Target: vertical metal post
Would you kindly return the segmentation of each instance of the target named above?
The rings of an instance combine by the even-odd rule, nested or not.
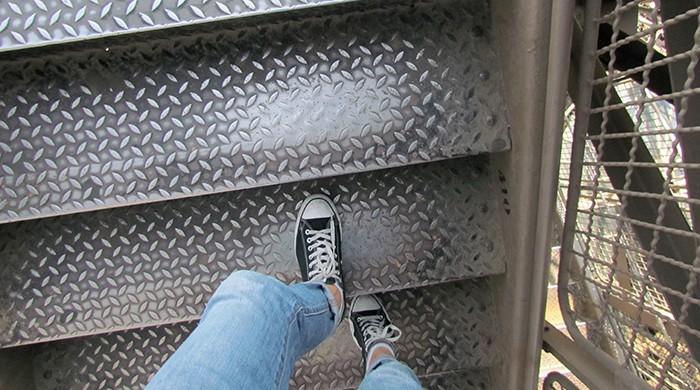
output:
[[[597,35],[598,31],[596,19],[600,12],[601,0],[592,0],[586,2],[584,14],[584,23],[582,44],[579,55],[580,61],[577,79],[577,83],[580,87],[576,94],[576,116],[574,125],[571,158],[569,187],[567,193],[563,232],[561,243],[561,248],[558,296],[566,324],[568,329],[578,329],[572,318],[572,314],[568,299],[569,268],[575,255],[572,251],[573,247],[576,227],[578,203],[581,190],[581,182],[586,139],[590,117],[590,107],[593,86],[591,81],[597,59],[595,52],[597,45]]]
[[[542,307],[541,311],[531,311],[528,324],[531,334],[537,334],[536,338],[531,339],[531,348],[538,348],[541,343],[548,279],[551,257],[551,224],[554,219],[557,196],[559,169],[563,134],[564,112],[569,69],[575,5],[575,0],[553,1],[547,70],[544,123],[544,134],[542,145],[536,219],[535,223],[534,252],[533,270],[532,301],[537,302],[533,307]],[[536,359],[536,366],[539,366],[539,353]]]
[[[696,44],[696,36],[698,32],[698,17],[690,17],[664,28],[668,56],[673,56],[685,52],[691,51]],[[685,59],[668,64],[673,92],[677,92],[690,88],[696,88],[700,83],[700,66],[696,65],[692,71],[694,78],[689,85],[685,85],[689,75],[687,72],[690,59]],[[679,132],[680,144],[683,152],[682,156],[685,163],[700,163],[700,133],[696,132],[691,133]],[[666,21],[676,16],[698,7],[699,3],[695,0],[661,1],[661,12],[662,20]],[[678,127],[700,126],[700,95],[692,95],[682,98],[687,100],[688,109],[683,116],[678,118]],[[700,170],[686,169],[685,172],[687,189],[689,198],[700,199]],[[694,232],[700,232],[700,206],[691,204],[690,207]],[[678,114],[681,110],[681,98],[676,98],[674,104]]]

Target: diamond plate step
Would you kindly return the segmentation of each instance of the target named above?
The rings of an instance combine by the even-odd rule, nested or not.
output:
[[[0,2],[0,52],[20,50],[33,47],[51,45],[158,30],[203,23],[219,22],[249,16],[284,12],[301,9],[349,2],[353,0],[239,0],[214,1],[190,0],[130,0],[124,1],[114,0],[92,1],[60,1],[48,2],[43,0],[25,1],[10,1]]]
[[[0,223],[215,193],[425,162],[466,155],[507,150],[510,146],[498,62],[491,45],[488,6],[477,0],[421,2],[413,6],[393,5],[336,15],[328,11],[319,16],[236,29],[220,29],[206,33],[84,51],[0,63]],[[21,7],[36,7],[37,2],[23,2]]]
[[[488,370],[483,369],[481,370],[465,370],[445,373],[428,376],[422,378],[422,383],[423,387],[432,390],[483,390],[492,389],[491,381]]]
[[[23,222],[0,226],[0,346],[9,346],[198,318],[205,302],[224,278],[234,270],[253,269],[289,282],[300,278],[293,250],[294,224],[298,208],[308,194],[322,192],[330,195],[338,206],[344,228],[343,246],[346,281],[349,295],[365,292],[386,291],[504,272],[504,247],[499,219],[496,180],[483,157],[448,160],[434,163],[200,197]]]
[[[498,334],[497,322],[488,278],[473,280],[383,294],[389,314],[405,335],[397,343],[397,355],[414,369],[418,376],[425,377],[424,384],[435,384],[435,388],[484,388],[488,380],[481,370],[458,387],[455,382],[466,374],[452,371],[490,367],[501,360],[493,343]],[[62,341],[37,346],[34,364],[37,388],[84,389],[141,388],[193,329],[195,323],[184,323]],[[300,389],[327,389],[356,387],[362,377],[361,358],[345,322],[332,337],[298,362],[296,372],[290,387]]]

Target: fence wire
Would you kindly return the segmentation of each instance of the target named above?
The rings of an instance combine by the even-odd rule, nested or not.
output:
[[[591,107],[574,107],[573,102],[567,107],[561,163],[558,208],[560,215],[565,215],[567,192],[570,182],[580,183],[575,222],[566,234],[573,234],[573,247],[565,249],[576,258],[569,270],[569,306],[581,333],[625,367],[657,389],[700,389],[700,296],[697,279],[700,273],[700,121],[700,69],[698,65],[700,53],[700,7],[679,7],[684,1],[619,0],[600,17],[596,72],[589,81],[594,96]],[[574,138],[573,125],[576,110],[590,116],[590,124],[585,136]],[[584,155],[572,157],[572,144],[585,141]],[[582,166],[582,178],[570,178],[570,166]]]

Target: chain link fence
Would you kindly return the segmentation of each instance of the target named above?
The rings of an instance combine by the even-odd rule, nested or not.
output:
[[[656,389],[700,389],[700,290],[697,279],[700,274],[700,85],[700,29],[700,9],[694,1],[605,1],[597,21],[597,50],[583,54],[594,61],[594,73],[569,88],[574,100],[580,91],[591,91],[591,105],[571,101],[567,109],[561,162],[558,210],[565,220],[562,256],[568,259],[560,272],[560,281],[566,280],[564,300],[560,299],[562,310],[569,319],[569,331],[582,336],[617,360],[621,365]],[[586,116],[587,126],[574,126],[576,113]]]

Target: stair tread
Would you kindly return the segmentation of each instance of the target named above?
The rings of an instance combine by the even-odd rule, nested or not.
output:
[[[505,253],[498,213],[500,205],[495,179],[485,156],[481,156],[378,171],[151,204],[0,225],[0,319],[0,346],[10,346],[198,318],[208,297],[226,276],[236,269],[253,269],[288,282],[299,280],[300,276],[293,249],[294,225],[298,208],[308,194],[321,192],[329,195],[337,204],[343,226],[343,258],[348,294],[385,291],[500,273],[505,269]]]
[[[494,325],[495,308],[488,278],[411,289],[382,294],[390,316],[402,330],[404,336],[396,343],[398,357],[407,363],[432,388],[485,388],[482,384],[487,380],[483,372],[473,376],[460,386],[455,387],[456,379],[499,363],[500,357],[493,343],[498,334],[498,327]],[[34,363],[37,388],[141,388],[193,329],[196,323],[190,322],[54,342],[37,346]],[[344,321],[342,325],[331,338],[298,361],[290,387],[301,389],[327,389],[356,387],[362,378],[361,358]]]
[[[484,390],[492,388],[491,381],[488,369],[483,369],[465,370],[448,372],[429,376],[421,378],[422,384],[424,388],[432,390]]]
[[[395,4],[339,15],[331,13],[238,29],[220,29],[205,33],[110,47],[110,51],[92,49],[0,63],[0,172],[0,223],[160,201],[426,162],[459,156],[507,150],[510,146],[500,72],[490,40],[487,4],[473,0],[464,2],[437,1],[409,7]]]
[[[443,372],[426,375],[420,375],[419,377],[421,384],[424,389],[437,390],[485,390],[491,388],[491,380],[489,374],[489,368],[474,369]],[[319,386],[315,389],[326,389],[323,387]],[[356,389],[356,386],[346,388],[349,389]],[[301,387],[305,389],[310,387]]]
[[[355,0],[272,0],[268,1],[250,0],[230,0],[223,2],[186,0],[177,2],[127,1],[113,1],[83,2],[78,6],[66,1],[51,3],[49,8],[43,1],[3,3],[0,21],[0,52],[21,50],[39,46],[63,44],[71,42],[165,29],[201,23],[217,22],[256,15],[283,12],[312,7],[325,6],[332,4],[347,3]]]

